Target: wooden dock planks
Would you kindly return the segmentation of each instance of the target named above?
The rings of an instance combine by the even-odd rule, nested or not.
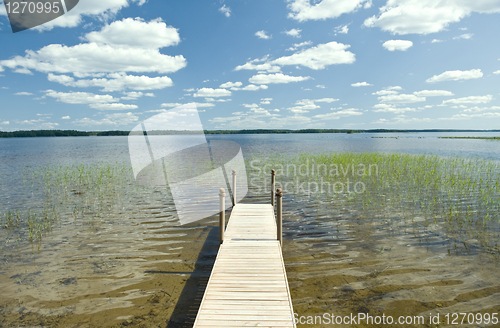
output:
[[[259,204],[237,204],[233,209],[225,234],[223,243],[220,247],[194,326],[196,328],[213,327],[295,327],[293,320],[293,309],[280,245],[276,237],[276,223],[272,206]]]

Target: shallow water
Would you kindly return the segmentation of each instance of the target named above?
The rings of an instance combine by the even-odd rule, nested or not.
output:
[[[491,254],[480,251],[474,240],[468,240],[469,254],[463,244],[457,245],[446,236],[444,227],[437,225],[404,232],[397,227],[413,225],[403,220],[396,223],[393,218],[403,217],[402,213],[391,213],[390,209],[373,217],[367,217],[361,212],[351,211],[332,211],[330,205],[317,202],[317,206],[307,205],[316,209],[307,211],[289,209],[285,231],[284,255],[295,312],[300,316],[320,316],[326,313],[345,316],[367,313],[373,316],[392,316],[396,319],[400,316],[424,316],[427,324],[413,326],[436,327],[428,324],[429,315],[441,314],[441,327],[456,326],[443,324],[444,316],[448,313],[497,313],[500,309],[500,278],[497,273],[498,267],[498,252]],[[360,322],[354,327],[387,326],[392,325],[369,325]],[[314,327],[328,327],[328,324],[315,324]],[[478,328],[488,325],[471,325]],[[472,327],[469,324],[458,327]],[[425,219],[416,217],[416,221]]]
[[[218,219],[213,217],[185,226],[179,226],[168,190],[137,187],[130,175],[120,176],[124,183],[113,193],[100,190],[98,201],[90,196],[91,190],[69,189],[51,201],[61,200],[52,230],[44,232],[41,240],[30,243],[26,233],[11,229],[0,229],[0,326],[100,327],[109,326],[130,326],[191,327],[218,248]],[[296,195],[289,193],[284,195],[284,256],[295,312],[300,316],[317,316],[326,312],[344,316],[359,313],[421,316],[461,312],[500,313],[500,277],[497,273],[499,252],[496,245],[484,246],[480,240],[452,234],[444,219],[428,223],[419,212],[409,214],[392,207],[374,210],[363,209],[359,203],[319,196]],[[82,163],[92,165],[98,162],[127,162],[126,138],[94,138],[90,141],[76,138],[52,139],[0,141],[3,150],[0,171],[3,175],[1,211],[30,208],[41,211],[46,200],[42,185],[37,190],[21,174],[26,166],[31,168],[53,164],[71,165]],[[263,150],[290,152],[301,151],[322,152],[329,150],[357,150],[365,150],[367,142],[377,144],[381,151],[393,151],[398,140],[326,135],[306,136],[308,140],[297,143],[295,136],[236,136],[234,140],[240,143],[246,154],[263,154]],[[500,147],[490,141],[473,140],[469,148],[450,147],[445,153],[499,159]],[[428,153],[433,146],[417,137],[410,140],[407,152]],[[269,201],[269,194],[250,185],[251,189],[244,202],[264,203]],[[49,147],[41,152],[42,140],[49,142]],[[442,325],[438,327],[468,327],[472,325]],[[437,144],[456,141],[436,139]],[[309,326],[326,327],[330,325],[315,324]],[[327,138],[337,138],[335,144]],[[352,327],[364,327],[368,325],[358,324]],[[489,326],[475,323],[475,327]],[[427,323],[421,327],[432,327]]]

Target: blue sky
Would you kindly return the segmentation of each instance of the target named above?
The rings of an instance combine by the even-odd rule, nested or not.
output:
[[[374,0],[266,0],[240,1],[80,0],[79,4],[67,14],[34,29],[12,34],[3,2],[0,6],[0,130],[62,129],[93,130],[129,130],[143,120],[181,104],[196,102],[205,129],[304,128],[386,128],[409,129],[446,128],[498,129],[500,125],[500,45],[497,34],[500,29],[500,0]]]

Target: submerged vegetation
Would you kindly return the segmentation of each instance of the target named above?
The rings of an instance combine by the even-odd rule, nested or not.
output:
[[[496,140],[500,140],[500,137],[438,137],[441,139],[479,139]]]
[[[31,204],[15,209],[8,209],[0,215],[1,228],[6,231],[4,243],[27,241],[33,243],[40,242],[45,235],[52,230],[62,216],[76,220],[86,219],[82,222],[93,224],[95,219],[112,212],[113,208],[118,204],[124,193],[127,185],[132,183],[131,168],[124,164],[113,164],[103,163],[91,166],[83,165],[54,165],[39,167],[28,167],[20,172],[27,191],[40,200],[35,204]]]
[[[328,153],[324,154],[300,154],[295,156],[279,155],[247,158],[247,171],[250,192],[262,194],[270,192],[270,169],[276,169],[276,188],[281,187],[287,197],[307,201],[311,199],[321,200],[321,206],[328,206],[333,216],[341,209],[356,213],[364,223],[369,224],[384,217],[392,221],[387,227],[391,232],[412,233],[417,236],[426,231],[442,235],[443,239],[453,243],[457,253],[480,247],[490,253],[499,254],[500,198],[500,164],[495,161],[422,155],[371,153]],[[4,210],[0,213],[0,221],[5,243],[24,241],[37,243],[58,224],[72,220],[85,224],[94,225],[106,217],[121,210],[124,196],[136,187],[129,164],[98,164],[93,166],[79,165],[55,165],[25,168],[22,172],[25,188],[39,201]]]
[[[25,227],[25,233],[31,242],[41,240],[43,234],[52,230],[52,227],[57,218],[57,214],[55,208],[50,209],[52,210],[44,209],[39,213],[33,212],[29,209],[25,211],[16,210],[15,212],[9,210],[3,215],[1,224],[3,229],[18,229]],[[20,241],[22,238],[18,237]]]
[[[298,199],[305,197],[319,199],[332,207],[332,216],[340,209],[345,209],[358,212],[366,220],[383,217],[392,220],[386,229],[418,235],[424,231],[442,235],[442,239],[452,243],[456,253],[469,252],[474,248],[479,247],[488,252],[500,255],[500,249],[498,244],[500,216],[500,164],[494,161],[460,158],[450,158],[428,155],[369,153],[330,153],[330,154],[286,156],[277,155],[273,157],[248,159],[247,168],[249,169],[250,185],[255,186],[260,183],[265,186],[267,192],[270,186],[270,169],[276,169],[276,188],[281,187],[286,195]]]
[[[284,188],[284,228],[286,243],[284,255],[291,295],[297,301],[296,312],[305,314],[362,312],[412,315],[435,309],[448,309],[457,304],[466,309],[472,306],[482,311],[491,307],[489,296],[496,291],[499,248],[500,192],[500,163],[495,161],[422,155],[374,153],[326,153],[322,154],[275,155],[245,158],[250,193],[244,202],[269,202],[271,168],[276,170],[276,188]],[[4,305],[0,308],[7,324],[31,326],[49,323],[60,324],[88,321],[92,326],[102,326],[101,317],[136,316],[120,324],[127,325],[148,324],[158,312],[176,318],[177,304],[186,305],[181,296],[197,286],[210,266],[217,252],[217,219],[194,226],[177,227],[172,202],[167,202],[160,188],[139,193],[129,164],[101,164],[91,165],[54,165],[21,168],[15,181],[10,180],[8,186],[16,186],[8,196],[16,199],[16,206],[0,209],[0,264],[6,281],[11,284],[4,296]],[[490,280],[467,280],[477,264],[485,262],[493,264],[484,271]],[[192,162],[182,168],[200,173],[213,169],[211,163]],[[462,261],[446,260],[446,247],[450,255],[473,254]],[[83,315],[73,306],[81,300],[91,300],[95,303],[80,303],[85,307]],[[35,266],[26,266],[31,251]],[[186,272],[197,279],[186,281]],[[18,306],[22,301],[24,308],[22,317]],[[35,255],[36,247],[45,246]],[[165,164],[159,172],[170,169]],[[432,293],[432,303],[426,296]],[[151,280],[144,279],[144,271]],[[449,291],[459,284],[457,291]]]

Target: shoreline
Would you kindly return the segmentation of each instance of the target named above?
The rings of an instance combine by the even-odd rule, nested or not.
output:
[[[367,133],[457,133],[461,133],[465,132],[476,133],[495,133],[500,132],[500,130],[480,130],[458,129],[434,129],[412,130],[384,129],[369,129],[365,130],[345,129],[310,129],[288,130],[280,130],[257,129],[253,130],[203,130],[204,135],[223,134],[303,134],[336,133],[354,134]],[[112,130],[114,131],[88,131],[66,130],[19,130],[8,132],[0,131],[0,138],[13,138],[36,137],[77,137],[100,136],[128,136],[131,131]],[[193,134],[200,134],[202,131],[151,131],[155,134],[164,135]],[[441,137],[444,138],[481,138],[479,137]]]

